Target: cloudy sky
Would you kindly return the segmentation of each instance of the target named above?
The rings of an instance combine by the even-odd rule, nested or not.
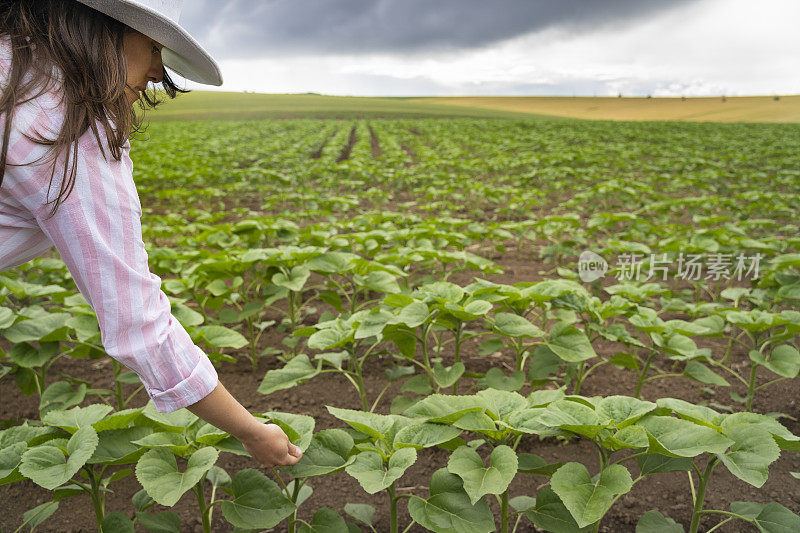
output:
[[[772,94],[800,94],[800,0],[228,0],[185,0],[181,23],[220,62],[225,80],[222,90],[274,93],[316,92],[325,94],[373,96],[444,95],[583,95],[680,96]],[[189,88],[208,88],[188,83]]]

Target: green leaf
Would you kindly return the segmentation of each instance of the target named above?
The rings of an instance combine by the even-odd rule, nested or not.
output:
[[[515,314],[507,313],[499,313],[495,315],[494,326],[495,331],[505,336],[518,338],[521,337],[531,337],[533,338],[544,337],[544,332],[525,318]]]
[[[408,511],[411,518],[425,528],[438,533],[488,533],[496,530],[493,514],[484,498],[472,505],[460,478],[443,468],[438,470],[431,475],[429,498],[425,499],[412,495],[408,502]]]
[[[42,366],[54,356],[57,352],[59,347],[58,343],[41,343],[39,349],[27,343],[20,343],[14,345],[9,352],[8,355],[12,362],[23,368],[38,368]]]
[[[379,336],[383,330],[394,316],[389,311],[379,308],[374,308],[362,316],[353,337],[355,339],[363,339],[375,336]]]
[[[756,413],[742,412],[737,412],[725,416],[719,425],[723,431],[728,431],[734,426],[741,424],[753,424],[765,430],[775,437],[788,441],[799,441],[800,437],[794,435],[785,427],[772,417]]]
[[[631,353],[627,352],[618,352],[608,360],[609,363],[615,366],[632,370],[639,370],[639,363],[635,357]]]
[[[86,396],[87,386],[82,383],[78,385],[77,389],[73,389],[71,385],[65,381],[59,381],[50,385],[42,394],[40,401],[40,414],[43,415],[52,410],[65,410],[82,402]]]
[[[728,453],[716,455],[733,475],[754,486],[759,488],[767,481],[769,465],[779,458],[780,452],[778,445],[768,432],[760,427],[747,424],[739,424],[730,428],[726,436],[734,441]]]
[[[461,287],[452,283],[444,281],[435,281],[437,282],[426,283],[417,289],[420,293],[433,299],[440,303],[449,302],[459,302],[463,298],[464,292]]]
[[[307,341],[307,346],[312,349],[321,350],[327,350],[339,348],[351,342],[354,337],[354,331],[341,324],[336,324],[335,326],[327,329],[322,329],[311,335]]]
[[[176,513],[169,511],[153,514],[140,511],[135,514],[138,521],[149,533],[180,533],[180,518]]]
[[[298,529],[298,533],[344,533],[348,531],[347,525],[343,518],[333,509],[325,507],[317,511],[314,515],[311,525],[301,524]]]
[[[40,445],[29,449],[24,453],[19,467],[20,473],[42,487],[52,490],[68,481],[87,461],[92,455],[98,443],[98,435],[92,427],[82,427],[73,434],[67,444],[67,458],[59,447],[48,445]]]
[[[404,474],[407,469],[416,462],[417,454],[415,449],[410,447],[396,450],[391,456],[385,470],[382,458],[377,452],[367,451],[358,454],[354,462],[346,467],[346,472],[357,480],[365,491],[371,495],[387,488]]]
[[[227,348],[240,349],[248,344],[247,339],[236,331],[226,327],[217,325],[200,326],[194,330],[194,335],[205,341],[207,345],[217,348]]]
[[[425,418],[430,422],[446,424],[451,424],[469,412],[481,411],[483,409],[478,399],[472,396],[453,396],[434,394],[425,398],[408,409],[407,412],[410,416],[415,416]]]
[[[790,345],[780,345],[773,349],[770,359],[767,361],[759,351],[754,350],[750,352],[750,356],[751,360],[764,367],[781,376],[789,378],[797,377],[800,370],[800,354],[797,349]]]
[[[597,412],[593,409],[575,401],[567,400],[559,400],[549,404],[545,410],[541,415],[539,421],[543,424],[552,427],[556,427],[592,438],[610,424],[603,422]]]
[[[132,503],[137,511],[142,511],[156,504],[147,492],[143,488],[135,493],[131,499]]]
[[[424,422],[410,425],[401,429],[394,438],[394,445],[396,448],[405,447],[412,447],[416,449],[428,448],[451,440],[457,437],[461,434],[461,430],[452,426],[446,425]]]
[[[177,433],[158,431],[131,442],[139,447],[150,448],[167,448],[174,454],[181,455],[185,454],[190,448],[185,436],[181,433]]]
[[[464,364],[460,362],[456,362],[451,366],[446,368],[440,363],[436,363],[433,368],[434,372],[434,379],[439,387],[444,388],[451,387],[462,376],[466,369]]]
[[[14,473],[21,462],[22,456],[27,449],[27,445],[26,442],[17,442],[0,449],[0,482]]]
[[[327,406],[327,409],[333,416],[346,423],[358,431],[377,441],[383,439],[389,432],[396,421],[403,418],[395,415],[382,415],[374,413],[344,409]]]
[[[218,457],[218,451],[211,447],[204,447],[193,453],[188,461],[186,471],[182,473],[178,471],[177,463],[173,453],[162,447],[148,450],[139,460],[136,467],[136,476],[140,483],[147,492],[157,503],[170,507],[176,504],[182,495],[202,479],[205,474],[214,464]]]
[[[711,370],[701,362],[695,360],[691,360],[687,362],[684,370],[683,375],[699,382],[704,383],[721,386],[729,386],[730,384],[723,378]]]
[[[676,523],[673,519],[666,517],[656,510],[650,510],[640,517],[636,527],[635,533],[684,533],[684,529],[680,524]]]
[[[293,267],[288,276],[282,272],[274,274],[272,278],[272,283],[278,286],[283,287],[291,291],[298,292],[302,291],[303,288],[309,277],[311,272],[308,266],[302,265]]]
[[[367,525],[372,525],[376,511],[374,507],[370,505],[364,504],[347,503],[344,508],[345,512],[351,517]]]
[[[645,455],[637,457],[637,462],[640,468],[641,475],[645,476],[657,473],[661,473],[681,471],[688,471],[692,469],[693,462],[691,458],[679,457],[669,457],[654,453],[650,453]]]
[[[102,520],[101,530],[104,532],[134,533],[135,529],[133,523],[129,517],[118,511],[109,511]]]
[[[172,306],[172,314],[180,323],[185,328],[202,325],[205,320],[200,313],[185,305],[181,304]]]
[[[525,515],[537,526],[547,531],[551,531],[561,533],[579,533],[590,530],[588,526],[583,528],[579,527],[575,520],[556,493],[550,487],[546,486],[538,490],[535,502],[535,508],[529,508],[525,511]]]
[[[575,520],[579,527],[585,527],[599,521],[612,506],[615,496],[629,492],[633,484],[630,474],[624,466],[617,464],[613,464],[605,468],[594,481],[585,466],[579,463],[572,462],[564,465],[555,472],[551,479],[551,486]]]
[[[269,529],[277,526],[280,522],[293,513],[296,507],[284,494],[277,484],[255,469],[245,469],[236,473],[233,478],[232,487],[234,499],[223,501],[220,506],[224,517],[234,526],[246,529]]]
[[[769,503],[765,505],[748,502],[733,502],[731,505],[731,511],[737,514],[741,514],[752,519],[761,533],[792,533],[800,530],[800,517],[785,507],[775,502]],[[756,515],[754,511],[759,511]]]
[[[259,393],[267,395],[277,391],[291,388],[314,377],[319,373],[319,369],[311,364],[308,358],[305,354],[298,354],[289,361],[283,368],[275,370],[268,371],[264,377],[258,389]]]
[[[23,514],[23,523],[30,527],[30,531],[32,531],[53,515],[57,510],[59,505],[57,501],[51,501],[39,505],[27,511]]]
[[[42,342],[67,340],[66,323],[72,316],[67,313],[51,313],[38,318],[19,321],[10,327],[4,330],[2,334],[7,340],[14,344],[38,341]]]
[[[14,323],[16,318],[15,313],[11,309],[4,307],[0,306],[0,330],[8,328]]]
[[[657,407],[655,403],[640,400],[635,398],[624,396],[609,396],[601,400],[597,407],[596,412],[600,418],[605,418],[610,419],[615,426],[620,429],[630,425]]]
[[[363,280],[363,286],[371,290],[383,293],[400,293],[401,289],[394,276],[387,272],[383,271],[372,271]]]
[[[426,322],[430,313],[427,305],[422,302],[416,301],[402,308],[398,314],[390,320],[390,323],[395,324],[403,324],[411,328],[414,328]]]
[[[563,360],[567,362],[581,362],[597,356],[588,338],[583,331],[572,325],[560,322],[553,326],[550,332],[550,338],[546,345],[549,349]]]
[[[478,453],[468,446],[463,446],[455,450],[448,461],[448,471],[459,476],[464,481],[464,488],[470,498],[470,502],[474,505],[481,497],[487,494],[501,494],[506,490],[516,474],[518,467],[518,460],[515,452],[509,446],[501,445],[494,449],[490,455],[488,468],[484,467],[483,461]]]
[[[198,417],[192,413],[187,409],[181,409],[168,413],[161,413],[157,411],[152,401],[149,401],[142,412],[144,416],[158,425],[168,431],[181,432],[189,426],[198,420]]]
[[[75,331],[75,335],[78,341],[83,342],[88,342],[97,337],[99,340],[100,332],[98,322],[95,316],[80,315],[71,317],[66,323],[67,326]]]
[[[136,408],[132,409],[125,409],[108,415],[101,420],[92,424],[96,431],[100,432],[113,429],[120,429],[125,428],[131,423],[135,421],[141,414],[144,408]]]
[[[486,411],[486,414],[495,420],[504,419],[516,411],[527,408],[527,400],[522,396],[516,392],[491,389],[486,389],[478,392],[474,397]]]
[[[500,368],[492,367],[486,373],[484,377],[478,380],[478,387],[489,388],[504,391],[519,391],[525,383],[525,374],[520,370],[512,373],[511,376],[507,376]]]
[[[518,455],[518,472],[521,473],[533,475],[551,476],[555,471],[564,464],[560,462],[548,464],[542,457],[534,454],[522,453]]]
[[[688,420],[700,425],[708,426],[716,429],[724,416],[714,410],[704,406],[694,404],[675,398],[659,398],[656,403],[658,407],[670,409],[682,419]]]
[[[667,416],[648,416],[636,422],[647,430],[650,441],[649,451],[675,457],[694,457],[703,453],[724,453],[733,442],[714,429],[696,424],[689,421]]]
[[[143,438],[152,432],[151,428],[138,426],[129,428],[103,431],[99,435],[99,439],[98,444],[92,456],[87,462],[91,464],[103,463],[104,464],[130,464],[136,462],[146,450],[134,442]]]
[[[113,410],[111,406],[100,404],[93,404],[86,407],[77,407],[64,411],[50,411],[43,417],[42,422],[47,425],[61,428],[68,432],[73,433],[77,430],[84,427],[90,426],[103,419],[107,414]]]

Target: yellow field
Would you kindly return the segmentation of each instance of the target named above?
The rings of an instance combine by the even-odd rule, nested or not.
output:
[[[410,100],[421,103],[426,102],[458,106],[586,119],[599,119],[645,121],[771,122],[800,122],[800,95],[780,96],[778,101],[771,96],[741,97],[727,97],[724,102],[721,97],[695,98],[636,98],[594,97],[452,97],[418,98]]]

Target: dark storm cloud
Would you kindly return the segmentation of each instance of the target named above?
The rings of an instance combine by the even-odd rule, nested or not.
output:
[[[315,54],[391,52],[399,53],[432,50],[477,48],[495,42],[559,25],[578,31],[611,24],[623,24],[633,19],[687,4],[697,0],[229,0],[186,0],[181,23],[217,56],[227,58],[274,56],[278,54]]]

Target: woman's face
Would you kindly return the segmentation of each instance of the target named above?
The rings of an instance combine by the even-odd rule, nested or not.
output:
[[[161,54],[162,45],[137,31],[132,30],[124,35],[124,52],[127,64],[127,82],[126,93],[132,105],[138,99],[140,92],[146,89],[148,82],[161,83],[163,75],[163,66]]]

